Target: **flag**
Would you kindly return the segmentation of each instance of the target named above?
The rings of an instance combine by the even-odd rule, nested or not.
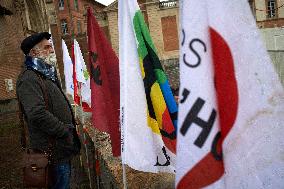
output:
[[[63,54],[64,72],[65,80],[66,94],[71,95],[74,100],[74,91],[73,74],[73,64],[69,54],[67,46],[64,40],[62,38],[62,50]]]
[[[119,24],[120,70],[120,78],[121,110],[122,148],[122,162],[137,170],[149,172],[174,172],[175,168],[176,132],[177,106],[175,101],[166,76],[162,68],[161,64],[157,55],[157,51],[152,40],[148,29],[136,0],[119,0]]]
[[[226,188],[230,189],[239,188],[284,188],[284,162],[283,158],[284,150],[283,136],[284,132],[284,92],[267,52],[263,45],[247,0],[233,0],[229,3],[225,0],[185,0],[180,3],[181,27],[180,39],[181,43],[180,58],[180,100],[178,121],[177,163],[176,188],[180,189],[187,188]]]
[[[82,82],[81,89],[82,101],[82,105],[83,111],[87,112],[91,112],[92,111],[91,106],[91,91],[90,82],[90,78],[89,76],[85,84],[83,83]]]
[[[111,141],[112,147],[112,151],[114,156],[120,156],[121,152],[119,121],[119,101],[120,97],[119,90],[119,62],[117,57],[111,46],[105,36],[102,30],[98,24],[93,14],[93,11],[89,8],[87,12],[87,27],[88,41],[89,55],[91,75],[91,88],[92,122],[95,127],[102,131],[109,133]]]
[[[73,79],[74,93],[73,97],[74,101],[75,104],[80,105],[80,97],[78,92],[79,88],[77,77],[76,70],[75,57],[74,48],[74,44],[73,42],[71,49],[72,54],[73,70]]]
[[[86,67],[83,57],[82,53],[81,52],[79,44],[75,38],[74,41],[74,54],[75,70],[76,74],[77,82],[86,83],[88,73]]]
[[[80,86],[82,101],[82,107],[84,111],[91,111],[91,98],[90,79],[89,74],[83,57],[79,44],[75,38],[74,41],[74,59],[76,74],[77,82],[81,82],[81,88]]]

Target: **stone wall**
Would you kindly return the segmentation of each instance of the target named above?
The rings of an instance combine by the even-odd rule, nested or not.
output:
[[[99,168],[97,170],[97,176],[98,184],[101,189],[123,189],[123,177],[121,159],[116,157],[113,157],[111,151],[111,147],[109,135],[94,129],[90,122],[87,120],[84,125],[86,128],[90,137],[91,137],[94,143],[97,154],[97,164]],[[151,189],[174,189],[174,178],[175,180],[174,174],[164,173],[155,174],[153,173],[148,173],[134,170],[127,166],[126,167],[127,188],[132,189],[140,189],[144,188]]]
[[[161,61],[161,63],[163,66],[167,76],[170,84],[173,89],[175,89],[179,88],[179,82],[180,84],[179,77],[179,59],[175,58],[176,59],[169,59]]]
[[[19,108],[18,107],[18,101],[15,99],[9,99],[5,100],[1,100],[0,103],[0,126],[2,125],[18,123],[19,121],[18,112]]]
[[[278,74],[282,84],[284,87],[284,51],[268,51],[269,54],[271,59],[274,64],[276,70]]]

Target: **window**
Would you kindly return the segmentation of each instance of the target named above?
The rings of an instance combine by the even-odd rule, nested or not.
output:
[[[276,16],[276,7],[277,9],[276,4],[276,0],[268,0],[267,3],[267,17],[270,18],[275,18]]]
[[[59,10],[64,10],[64,0],[59,0]]]
[[[81,23],[78,19],[77,24],[77,32],[78,34],[82,32],[81,29]]]
[[[169,51],[178,50],[179,49],[178,36],[178,29],[176,20],[176,16],[170,16],[166,17],[163,17],[161,18],[162,30],[164,45],[164,49],[167,53]]]
[[[61,30],[63,35],[69,34],[68,33],[68,27],[67,22],[64,18],[64,20],[61,20]]]
[[[74,6],[75,10],[79,11],[77,10],[79,10],[78,1],[79,0],[74,0]]]

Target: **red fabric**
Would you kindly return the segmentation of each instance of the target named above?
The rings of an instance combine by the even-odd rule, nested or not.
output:
[[[92,112],[91,106],[90,108],[89,106],[86,102],[82,102],[82,107],[84,112]]]
[[[73,76],[74,92],[74,103],[78,105],[80,105],[80,96],[78,94],[78,84],[76,76],[76,68],[74,52],[74,44],[72,44],[72,50],[71,48],[72,54],[73,70]]]
[[[216,144],[216,147],[218,154],[222,154],[222,144],[225,138],[233,127],[237,115],[239,98],[238,97],[238,91],[234,68],[234,63],[232,55],[230,48],[223,37],[216,31],[212,28],[210,28],[210,34],[212,47],[212,51],[215,74],[215,84],[219,114],[220,122],[221,135]],[[224,174],[224,170],[223,159],[216,160],[210,151],[203,159],[199,162],[188,172],[184,176],[179,182],[177,186],[177,189],[189,188],[193,189],[197,189],[202,188],[211,184],[215,182],[221,178]]]
[[[101,29],[98,24],[95,18],[91,9],[89,7],[88,12],[88,23],[87,27],[88,37],[88,41],[89,55],[91,75],[91,88],[92,94],[91,98],[92,110],[92,120],[93,126],[97,128],[102,131],[109,133],[110,135],[112,146],[112,151],[114,156],[120,156],[121,152],[121,148],[119,124],[119,115],[120,91],[119,84],[120,86],[119,69],[119,61],[116,55]]]

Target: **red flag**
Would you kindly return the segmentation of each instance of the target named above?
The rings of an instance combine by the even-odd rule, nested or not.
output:
[[[80,105],[80,96],[78,94],[78,84],[76,76],[76,67],[74,55],[74,44],[72,44],[72,50],[71,48],[72,54],[73,70],[73,75],[74,91],[74,103],[78,105]]]
[[[110,135],[112,146],[112,151],[114,156],[120,156],[121,151],[120,148],[120,142],[119,117],[119,113],[120,91],[119,87],[120,83],[119,74],[119,61],[116,55],[96,20],[91,9],[89,7],[88,12],[88,22],[87,26],[88,38],[89,55],[91,75],[91,87],[92,95],[91,99],[92,109],[92,120],[93,126],[97,128],[102,131],[109,133]]]
[[[86,102],[82,102],[82,107],[84,112],[92,112],[92,110]]]

